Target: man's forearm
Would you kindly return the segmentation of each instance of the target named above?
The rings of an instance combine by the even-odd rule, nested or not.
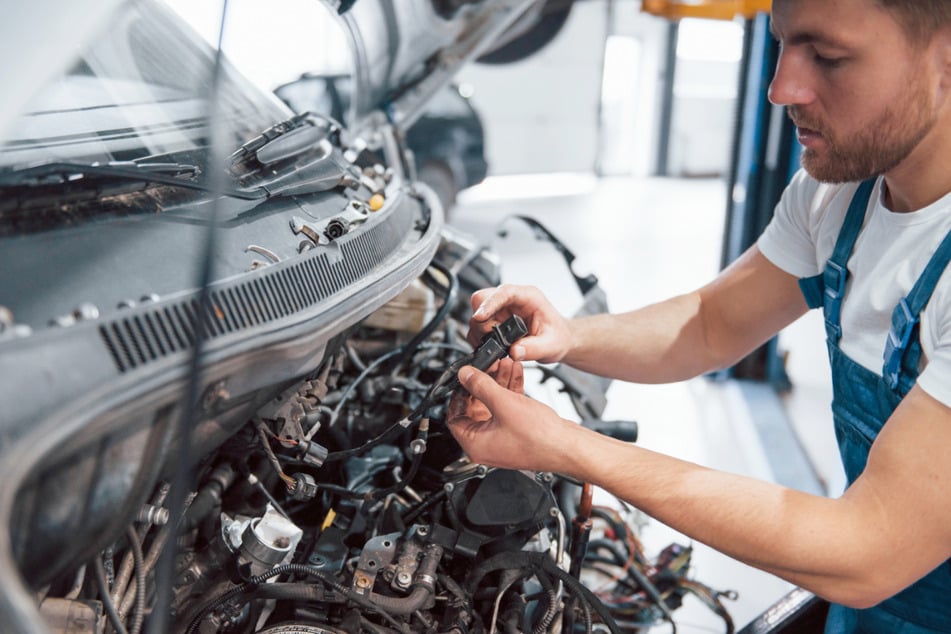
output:
[[[570,476],[592,483],[620,497],[658,520],[691,537],[748,564],[774,574],[831,600],[860,607],[872,604],[883,598],[880,579],[869,579],[867,563],[875,546],[863,514],[846,500],[834,500],[806,494],[773,484],[706,468],[578,429],[586,437],[569,440],[573,455],[565,461]]]
[[[625,380],[644,383],[657,383],[683,380],[733,364],[808,310],[796,278],[770,263],[754,245],[710,284],[695,291],[628,313],[580,318],[569,322],[571,341],[564,361],[580,369]]]
[[[707,345],[700,313],[699,293],[691,293],[626,313],[577,318],[569,322],[572,335],[572,345],[563,361],[574,367],[597,374],[639,383],[663,383],[684,380],[719,368],[730,361],[720,357]]]

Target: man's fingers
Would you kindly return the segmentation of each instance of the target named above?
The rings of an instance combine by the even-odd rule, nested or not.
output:
[[[560,359],[553,357],[552,350],[556,350],[558,346],[551,333],[547,332],[542,335],[528,335],[514,343],[510,350],[511,358],[520,361],[540,361],[544,363],[559,361]]]
[[[500,392],[508,392],[503,388],[490,376],[471,366],[466,366],[459,370],[458,375],[461,384],[473,397],[482,402],[491,410]]]
[[[537,289],[530,287],[505,284],[498,287],[477,291],[479,304],[472,317],[475,322],[484,322],[494,318],[498,319],[496,314],[505,309],[509,314],[521,312],[517,309],[531,305],[533,299],[537,294]],[[485,292],[484,296],[479,294]]]
[[[458,390],[453,393],[447,409],[447,419],[450,423],[457,419],[463,418],[467,415],[468,399],[468,394],[462,391]]]
[[[519,394],[524,394],[524,369],[521,363],[517,362],[511,362],[512,369],[508,386],[508,389]]]
[[[500,386],[508,388],[511,381],[513,371],[512,366],[513,364],[511,360],[503,358],[494,364],[494,367],[490,370],[490,374]]]
[[[477,311],[486,299],[496,290],[494,286],[487,288],[481,289],[473,293],[470,298],[471,307],[473,311]]]

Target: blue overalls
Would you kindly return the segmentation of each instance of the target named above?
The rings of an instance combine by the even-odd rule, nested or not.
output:
[[[820,275],[799,281],[810,308],[823,308],[832,375],[834,427],[848,483],[854,482],[864,469],[871,445],[884,424],[917,379],[921,347],[918,336],[918,320],[951,256],[951,234],[946,236],[912,289],[893,311],[891,331],[885,344],[883,376],[878,375],[846,356],[838,345],[842,333],[840,324],[841,306],[848,274],[846,266],[863,223],[875,178],[862,183],[853,197],[831,257]],[[831,605],[825,629],[826,634],[861,632],[888,634],[923,634],[927,632],[951,632],[951,568],[945,563],[908,588],[870,609],[857,610],[837,605]]]

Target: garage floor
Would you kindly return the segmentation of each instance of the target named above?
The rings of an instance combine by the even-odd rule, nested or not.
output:
[[[449,223],[496,248],[501,255],[505,282],[532,284],[541,288],[559,309],[570,315],[580,306],[580,295],[561,258],[548,243],[537,240],[524,224],[505,219],[512,215],[528,215],[542,222],[578,256],[574,267],[579,274],[595,273],[604,289],[612,312],[627,310],[694,288],[710,279],[718,271],[726,194],[722,180],[598,178],[587,175],[561,174],[494,178],[461,194]],[[642,386],[615,382],[610,389],[604,419],[632,419],[639,422],[639,444],[703,465],[773,481],[817,494],[840,493],[843,479],[835,450],[828,404],[831,399],[820,318],[812,313],[780,336],[780,347],[788,352],[787,367],[794,389],[781,397],[768,387],[754,383],[704,378],[663,386]],[[737,590],[739,599],[727,604],[738,630],[792,588],[788,583],[744,565],[699,544],[694,544],[693,578],[719,590]],[[680,634],[724,631],[723,622],[691,596],[674,614]],[[671,542],[689,543],[686,538],[650,519],[642,534],[648,547],[659,550]],[[669,624],[653,628],[660,633],[671,630]],[[504,238],[497,236],[500,225],[508,229]]]

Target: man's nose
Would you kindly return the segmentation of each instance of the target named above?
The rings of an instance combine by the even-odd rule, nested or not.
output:
[[[781,52],[773,78],[769,86],[768,95],[770,102],[776,105],[805,105],[814,100],[815,94],[809,83],[809,76],[802,60],[799,60]]]

